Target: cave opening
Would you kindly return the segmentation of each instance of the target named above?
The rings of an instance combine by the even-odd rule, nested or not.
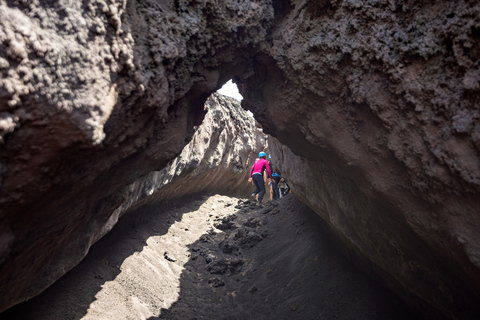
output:
[[[243,101],[243,97],[240,93],[238,89],[238,86],[234,83],[233,82],[231,78],[230,80],[225,83],[217,92],[224,95],[234,98],[239,101]]]

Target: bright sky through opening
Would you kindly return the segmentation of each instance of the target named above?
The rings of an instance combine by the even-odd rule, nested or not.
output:
[[[244,98],[243,97],[239,92],[236,84],[233,83],[232,80],[230,80],[222,86],[223,87],[218,90],[219,93],[236,99],[240,101]]]

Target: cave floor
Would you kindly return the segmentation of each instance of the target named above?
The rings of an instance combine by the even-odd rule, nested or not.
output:
[[[348,263],[335,247],[325,232],[326,228],[317,215],[291,195],[274,202],[268,202],[264,208],[255,207],[249,200],[216,195],[185,202],[176,208],[158,208],[117,228],[92,247],[90,252],[80,264],[40,295],[1,314],[0,319],[49,319],[53,320],[78,319],[177,319],[181,320],[206,319],[357,319],[415,319],[400,299]]]

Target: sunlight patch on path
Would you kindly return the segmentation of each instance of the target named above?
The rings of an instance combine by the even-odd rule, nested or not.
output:
[[[141,252],[136,252],[125,260],[120,267],[121,272],[114,280],[105,282],[101,289],[96,295],[96,300],[92,302],[86,314],[82,319],[118,319],[119,314],[125,315],[124,319],[146,319],[159,316],[162,308],[169,309],[174,302],[178,300],[180,291],[180,276],[185,271],[184,265],[190,260],[190,254],[188,246],[198,241],[200,237],[212,229],[216,232],[222,232],[213,227],[215,218],[228,216],[237,212],[233,204],[238,199],[217,195],[205,199],[203,203],[198,201],[184,207],[182,213],[175,210],[162,214],[162,219],[173,220],[182,219],[173,223],[166,234],[142,238],[142,230],[128,241],[146,241],[146,245]],[[148,230],[157,229],[152,224]]]

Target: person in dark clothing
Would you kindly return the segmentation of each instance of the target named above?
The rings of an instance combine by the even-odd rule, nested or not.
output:
[[[275,196],[274,185],[273,187],[274,182],[273,179],[270,182],[269,184],[270,188],[270,200],[272,201],[276,199]],[[268,161],[270,169],[272,174],[272,178],[273,178],[274,171],[271,158],[271,155],[268,155]]]
[[[290,192],[290,188],[287,181],[283,178],[282,177],[278,183],[279,197],[281,198],[285,196]]]
[[[252,193],[252,197],[256,197],[258,193],[258,197],[257,204],[258,206],[262,206],[262,201],[265,193],[265,189],[264,172],[266,170],[269,178],[272,179],[272,176],[266,156],[265,152],[260,152],[259,155],[260,160],[256,161],[254,165],[250,168],[250,179],[252,179],[256,188],[254,192]]]
[[[271,184],[273,195],[272,199],[275,200],[279,199],[280,198],[278,184],[281,178],[282,177],[278,174],[274,172],[273,171],[272,176]]]

